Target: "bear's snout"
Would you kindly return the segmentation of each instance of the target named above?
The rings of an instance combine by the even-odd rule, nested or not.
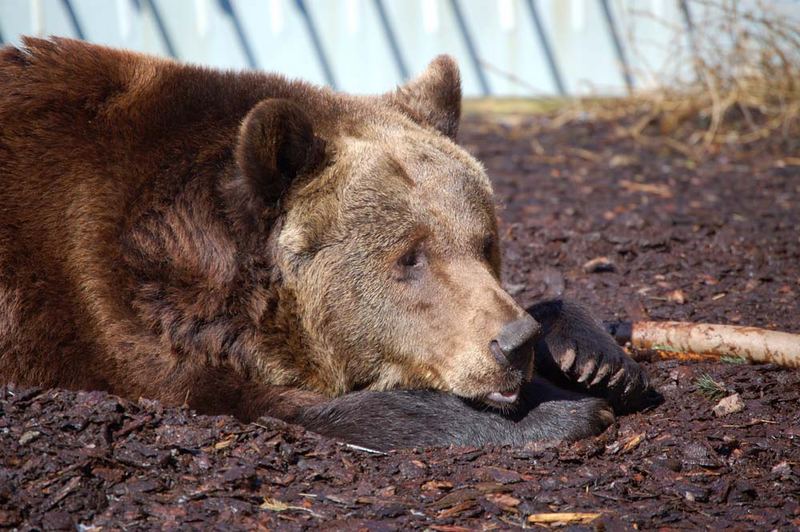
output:
[[[496,338],[490,342],[490,350],[498,363],[504,367],[511,367],[522,370],[528,366],[531,354],[530,343],[541,330],[540,324],[528,314],[503,326]]]

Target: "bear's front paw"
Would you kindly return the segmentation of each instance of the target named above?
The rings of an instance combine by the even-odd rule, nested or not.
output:
[[[615,416],[611,406],[606,401],[592,397],[587,397],[578,401],[570,402],[565,406],[568,408],[569,416],[573,423],[569,428],[569,433],[565,439],[573,441],[601,434],[606,428],[615,422]]]
[[[536,378],[523,388],[524,399],[530,407],[523,420],[528,441],[539,440],[558,440],[573,441],[600,434],[615,421],[614,411],[605,400],[562,389],[541,378]]]
[[[649,380],[643,368],[629,357],[611,338],[603,338],[598,335],[593,342],[583,342],[579,339],[564,339],[561,343],[562,349],[554,355],[554,359],[565,376],[578,388],[608,400],[617,412],[626,412],[640,408],[649,396]]]
[[[553,301],[531,307],[529,311],[544,325],[544,333],[535,346],[535,355],[538,368],[546,374],[558,373],[570,386],[608,400],[617,413],[628,412],[641,408],[655,399],[644,370],[619,347],[614,340],[586,310],[572,303],[561,301]]]

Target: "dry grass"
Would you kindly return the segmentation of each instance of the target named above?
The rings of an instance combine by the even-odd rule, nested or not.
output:
[[[777,141],[792,149],[799,149],[800,127],[800,19],[787,17],[774,3],[763,0],[749,3],[747,10],[737,0],[693,0],[687,3],[693,15],[695,31],[688,35],[684,28],[676,28],[675,53],[671,55],[671,71],[649,76],[660,81],[660,88],[639,92],[625,99],[581,101],[562,113],[555,125],[563,124],[587,113],[600,118],[633,117],[624,133],[640,141],[665,140],[672,147],[687,154],[715,143],[745,145],[766,139]],[[643,12],[632,16],[653,16]]]

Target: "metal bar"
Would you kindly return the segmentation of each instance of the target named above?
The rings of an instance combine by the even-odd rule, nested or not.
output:
[[[689,6],[687,0],[678,0],[679,7],[682,13],[686,27],[688,32],[692,34],[694,33],[694,25],[693,20]]]
[[[398,40],[388,17],[383,0],[373,0],[376,9],[394,60],[399,73],[402,80],[406,81],[409,77],[409,72],[401,51]]]
[[[233,24],[241,48],[246,58],[249,67],[254,69],[258,68],[257,61],[249,42],[240,19],[233,6],[230,0],[218,0],[221,8],[230,18]]]
[[[527,0],[526,2],[535,28],[538,36],[540,45],[543,51],[554,84],[560,96],[565,96],[567,93],[563,79],[550,43],[549,37],[545,31],[535,0]]]
[[[178,57],[177,53],[165,25],[162,17],[155,4],[155,0],[133,0],[134,4],[138,9],[146,5],[152,13],[164,45],[169,55],[174,58]]]
[[[68,17],[77,37],[82,40],[85,40],[85,34],[72,4],[71,0],[62,0],[62,4],[67,12]]]
[[[628,92],[632,92],[633,86],[633,80],[630,71],[630,67],[620,38],[615,20],[608,0],[600,0],[601,7],[608,26],[614,48]]]
[[[306,6],[305,0],[295,0],[295,4],[299,11],[303,19],[310,37],[318,59],[326,80],[329,85],[335,90],[337,90],[337,84],[334,75],[327,57],[317,29],[312,17]]]
[[[478,54],[475,44],[467,26],[466,21],[461,10],[458,0],[450,0],[450,3],[465,44],[466,45],[468,54],[475,70],[484,96],[491,95],[491,90]]]
[[[696,37],[695,26],[687,0],[679,0],[679,6],[683,17],[693,61],[693,66],[695,71],[695,75],[699,80],[699,75],[698,71],[699,67],[698,63],[699,59],[699,54]]]

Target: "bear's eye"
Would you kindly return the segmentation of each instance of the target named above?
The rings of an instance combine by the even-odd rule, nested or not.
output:
[[[420,276],[427,262],[426,256],[423,250],[419,247],[415,246],[400,257],[397,261],[395,270],[397,279],[404,281],[416,279]]]

